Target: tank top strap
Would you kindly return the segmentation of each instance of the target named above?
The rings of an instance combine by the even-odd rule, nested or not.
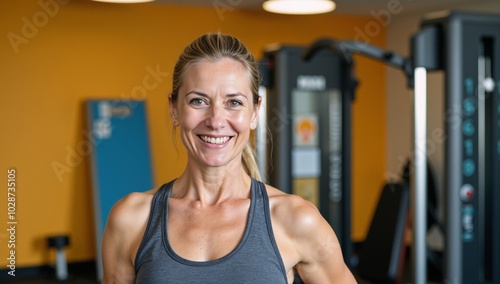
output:
[[[136,273],[140,267],[141,261],[140,261],[143,256],[147,246],[151,245],[155,241],[161,240],[161,230],[158,230],[163,222],[163,217],[166,209],[165,203],[168,202],[168,198],[170,195],[173,183],[176,180],[173,180],[167,183],[166,183],[159,188],[155,194],[151,203],[150,215],[148,220],[146,229],[137,252],[136,255],[134,264]]]
[[[265,226],[268,238],[273,250],[277,260],[278,260],[280,269],[285,280],[285,284],[287,282],[287,278],[286,271],[281,255],[276,242],[275,237],[272,226],[270,205],[269,198],[265,184],[263,182],[256,180],[252,178],[252,190],[254,191],[253,195],[255,196],[256,209],[255,212],[263,212],[256,214],[255,218],[257,218],[256,223],[260,223],[261,226]]]

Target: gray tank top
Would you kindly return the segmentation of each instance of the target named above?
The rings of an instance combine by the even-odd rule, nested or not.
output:
[[[215,260],[203,262],[191,261],[183,258],[176,254],[170,245],[167,233],[168,203],[173,181],[162,186],[155,195],[152,202],[150,216],[144,236],[138,250],[135,262],[136,284],[179,283],[228,284],[232,283],[245,284],[274,284],[287,283],[286,271],[272,231],[268,195],[264,184],[252,178],[251,192],[251,201],[247,223],[243,237],[235,249],[225,256]]]

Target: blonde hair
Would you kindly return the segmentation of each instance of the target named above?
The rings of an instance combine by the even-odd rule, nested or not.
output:
[[[186,71],[192,66],[202,61],[217,61],[226,58],[230,58],[242,63],[245,68],[248,72],[250,80],[254,107],[257,107],[260,98],[259,93],[259,87],[261,78],[258,66],[253,56],[249,51],[239,40],[232,36],[219,33],[209,33],[201,36],[196,39],[184,49],[177,62],[174,68],[171,99],[173,104],[177,103],[179,89],[183,82],[183,77]],[[255,153],[249,142],[242,153],[242,162],[245,172],[257,180],[262,180],[255,159]]]

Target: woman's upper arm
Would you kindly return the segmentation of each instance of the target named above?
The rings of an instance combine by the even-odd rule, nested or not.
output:
[[[130,251],[137,235],[133,233],[137,227],[143,227],[135,223],[137,220],[134,203],[131,197],[127,196],[114,205],[110,212],[104,233],[102,242],[103,276],[102,284],[121,283],[134,283],[135,279],[135,271]]]
[[[339,242],[332,228],[321,215],[315,206],[305,201],[296,212],[295,222],[296,228],[301,228],[299,232],[295,232],[296,247],[302,260],[295,266],[305,284],[318,283],[324,284],[327,283],[357,283],[351,272],[345,264]]]

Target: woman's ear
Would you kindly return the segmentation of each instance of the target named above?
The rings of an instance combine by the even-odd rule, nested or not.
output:
[[[178,116],[178,111],[176,106],[172,99],[172,95],[171,93],[168,97],[169,106],[169,110],[171,119],[174,126],[178,126],[179,125]]]
[[[254,108],[253,115],[252,113],[251,125],[250,125],[252,130],[253,130],[257,127],[259,114],[262,100],[260,96],[257,103],[257,104]]]

